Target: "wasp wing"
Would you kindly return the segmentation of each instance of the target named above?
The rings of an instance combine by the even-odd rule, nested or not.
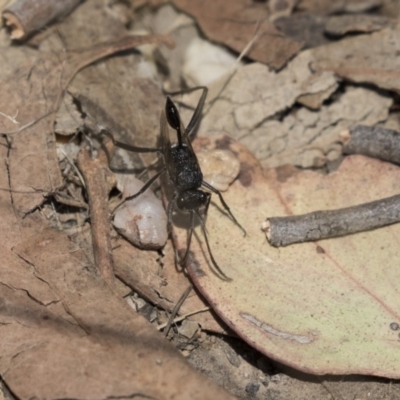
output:
[[[173,166],[173,162],[171,152],[171,144],[169,134],[169,129],[167,120],[166,115],[164,110],[161,111],[160,120],[161,146],[162,152],[167,169],[169,169],[172,164]]]
[[[190,136],[190,131],[188,134],[187,128],[186,130],[181,122],[181,132],[183,132],[182,137],[182,141],[187,147],[188,151],[196,162],[198,166],[198,163],[196,155],[192,147]]]

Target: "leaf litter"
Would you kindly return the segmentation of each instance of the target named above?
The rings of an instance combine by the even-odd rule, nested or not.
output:
[[[26,195],[26,204],[15,199],[15,185],[11,186],[11,193],[2,190],[3,203],[2,224],[3,235],[2,292],[2,376],[8,388],[20,398],[86,398],[123,397],[142,395],[158,398],[202,398],[205,392],[208,397],[231,398],[214,384],[205,384],[205,378],[194,371],[183,359],[140,315],[133,313],[104,283],[94,268],[90,254],[80,248],[80,242],[71,241],[65,233],[45,229],[46,223],[38,214],[21,219],[16,211],[33,209],[43,201],[43,196],[61,186],[61,182],[50,186],[36,186],[32,179],[57,174],[61,177],[53,138],[52,147],[40,145],[53,131],[37,123],[15,135],[10,157],[6,145],[2,145],[3,159],[9,159],[9,171],[3,162],[2,188],[9,186],[8,177],[12,180],[21,174],[31,174],[28,187],[39,191],[40,197]],[[4,114],[9,115],[10,110],[20,110],[19,121],[28,121],[35,116],[45,115],[48,110],[52,111],[58,95],[77,71],[85,65],[121,49],[128,49],[148,39],[144,37],[129,39],[119,43],[102,45],[80,53],[68,63],[55,57],[50,63],[45,60],[55,53],[43,54],[41,77],[30,73],[32,98],[44,95],[43,101],[34,102],[25,96],[23,87],[13,94],[14,98],[3,97]],[[31,161],[33,167],[26,170],[23,163],[17,171],[15,164],[24,146],[32,153],[36,147],[41,150]],[[15,129],[10,121],[6,120],[2,122],[2,133]],[[15,75],[3,83],[3,88],[16,80]],[[30,147],[24,140],[29,138],[36,143]],[[31,67],[20,68],[23,77]],[[55,164],[43,163],[49,156]],[[38,369],[38,358],[43,363]],[[13,152],[16,147],[20,153]]]
[[[389,327],[396,322],[395,268],[389,268],[397,254],[393,242],[396,226],[341,239],[282,250],[270,248],[259,226],[267,216],[299,213],[362,202],[397,191],[397,167],[355,156],[346,159],[337,172],[328,176],[279,167],[287,163],[305,167],[327,166],[341,157],[340,132],[360,123],[372,126],[389,120],[397,128],[395,98],[385,90],[396,90],[396,25],[369,35],[359,35],[298,53],[268,54],[270,66],[281,70],[273,72],[263,65],[251,62],[210,85],[209,101],[199,134],[216,135],[227,133],[246,144],[268,171],[263,172],[255,159],[242,146],[223,137],[197,140],[196,151],[230,148],[242,163],[239,178],[223,195],[241,223],[245,224],[249,234],[245,239],[212,204],[207,224],[215,255],[225,272],[236,276],[229,287],[212,275],[196,240],[192,252],[198,270],[188,269],[201,294],[192,291],[180,314],[201,313],[188,317],[195,327],[185,330],[202,339],[197,327],[226,334],[230,327],[257,349],[276,360],[307,372],[344,374],[359,373],[398,378],[394,348],[398,342],[397,333]],[[10,170],[3,173],[2,187],[8,187],[8,174],[14,191],[38,191],[34,194],[3,193],[4,267],[1,274],[7,311],[15,317],[3,326],[8,332],[2,348],[4,382],[18,397],[87,397],[121,396],[134,393],[165,397],[174,394],[195,398],[194,387],[202,388],[204,397],[225,396],[212,385],[206,394],[203,378],[197,378],[138,314],[134,313],[114,295],[125,296],[128,290],[118,282],[113,294],[93,268],[88,222],[84,222],[68,240],[66,234],[45,229],[44,214],[63,226],[63,213],[50,213],[51,203],[43,199],[63,186],[53,139],[53,114],[11,137],[21,156],[12,161],[13,149],[9,155]],[[67,126],[60,123],[66,112],[58,112],[56,124],[64,134],[80,132],[83,121],[96,131],[108,126],[119,139],[138,145],[155,145],[159,113],[164,101],[152,60],[140,55],[112,58],[80,72],[68,88]],[[32,51],[13,78],[3,78],[3,87],[15,87],[15,80],[31,72],[35,90],[27,98],[24,86],[3,99],[2,132],[14,131],[48,112],[57,111],[63,89],[80,66],[86,63],[80,54],[79,64],[67,64],[57,71],[57,61],[66,59],[62,52],[50,61],[42,61],[64,46],[73,50],[77,41],[90,49],[94,37],[110,41],[126,30],[121,23],[88,24],[82,16],[91,15],[91,19],[109,18],[89,0],[59,26],[63,41],[51,34],[41,43],[38,53]],[[160,253],[140,251],[113,234],[112,241],[116,275],[146,299],[170,312],[188,285],[185,275],[176,271],[173,248],[168,243],[160,260]],[[240,397],[262,398],[276,392],[284,393],[283,385],[259,372],[243,360],[224,363],[221,352],[219,356],[219,372],[211,368],[209,374]],[[236,43],[228,36],[238,25],[224,25],[227,31],[218,36],[217,24],[195,9],[191,13],[207,35],[241,52],[256,31],[256,24]],[[154,161],[154,157],[120,154],[120,167],[140,168]],[[169,389],[161,393],[149,371],[159,368],[163,375],[168,370]],[[350,1],[343,12],[361,12],[377,4]],[[68,188],[76,194],[83,189],[70,172]],[[32,211],[43,203],[41,217],[38,211],[22,220],[16,212]],[[36,367],[40,357],[50,374],[45,378]],[[184,247],[184,232],[174,229],[179,248]],[[243,14],[254,22],[254,11],[265,6],[261,3]],[[204,309],[211,304],[226,325]],[[189,25],[177,25],[172,34],[178,37]],[[95,388],[86,376],[96,376],[103,384]],[[309,398],[313,392],[303,388],[297,398]],[[24,172],[26,159],[31,158],[29,180]],[[151,342],[145,357],[137,348]],[[363,51],[364,43],[372,39],[373,50]],[[112,364],[106,356],[105,348],[116,355]],[[34,135],[40,137],[35,147],[27,141]],[[182,45],[176,58],[181,59],[188,43]],[[217,340],[214,350],[220,345],[228,355],[227,345]],[[179,62],[172,70],[177,85]],[[39,323],[41,336],[31,335]],[[338,385],[348,395],[357,389],[357,383],[350,391]],[[297,16],[296,10],[288,9],[285,15]],[[19,126],[11,121],[17,110]],[[376,265],[386,265],[385,270],[376,272]],[[161,354],[168,363],[157,364]],[[386,390],[377,384],[370,391]],[[358,190],[355,198],[354,186],[371,188]],[[198,36],[195,25],[191,25],[191,33]],[[132,370],[139,378],[132,384]],[[371,83],[383,90],[356,82]],[[66,360],[62,367],[55,356]],[[203,353],[193,350],[193,359]],[[42,100],[36,103],[31,100],[40,95]],[[63,173],[74,169],[64,165]],[[294,387],[297,380],[287,377]],[[100,26],[114,27],[106,32]],[[267,24],[268,33],[276,29]],[[76,113],[76,103],[83,112]],[[71,393],[70,387],[82,389]]]
[[[253,38],[258,22],[260,26],[259,39],[249,51],[248,56],[255,60],[263,62],[275,69],[280,68],[301,49],[302,43],[283,36],[279,31],[277,31],[272,23],[268,21],[269,11],[265,3],[259,3],[246,0],[239,0],[227,7],[223,0],[208,0],[201,2],[196,2],[184,0],[174,0],[173,4],[183,11],[193,16],[207,37],[213,41],[221,42],[240,53]],[[260,17],[262,14],[264,18]]]
[[[271,170],[265,177],[256,160],[236,142],[228,146],[248,169],[246,177],[239,178],[225,195],[226,200],[248,232],[245,239],[234,229],[232,222],[215,207],[210,207],[207,226],[212,248],[217,250],[218,263],[225,267],[224,272],[234,281],[225,283],[212,273],[203,244],[193,246],[193,260],[189,272],[198,287],[226,323],[240,335],[268,356],[309,373],[320,374],[367,374],[399,378],[397,351],[398,334],[390,328],[390,322],[399,320],[396,287],[393,283],[398,279],[397,263],[397,225],[363,234],[311,243],[300,249],[294,245],[280,250],[267,245],[262,239],[259,222],[266,215],[283,215],[300,214],[314,210],[339,208],[375,200],[398,193],[398,167],[360,156],[347,157],[336,172],[326,176],[315,172],[298,172],[293,169]],[[216,138],[205,147],[212,147],[222,139]],[[362,176],[353,174],[358,170],[369,172]]]

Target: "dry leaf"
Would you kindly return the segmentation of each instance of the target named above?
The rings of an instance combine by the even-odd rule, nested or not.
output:
[[[384,89],[400,92],[400,76],[399,72],[400,62],[397,55],[400,50],[400,43],[399,26],[387,28],[370,35],[362,35],[349,38],[343,40],[329,45],[313,49],[313,56],[315,60],[312,64],[313,69],[327,71],[333,71],[340,76],[351,81],[361,83],[369,83]]]
[[[100,65],[93,65],[83,71],[73,81],[69,90],[77,100],[81,103],[83,111],[89,114],[92,124],[109,129],[117,140],[145,147],[156,147],[159,128],[159,110],[164,106],[164,97],[158,84],[154,81],[154,77],[143,75],[142,69],[146,70],[148,64],[139,53],[129,57],[115,57]],[[124,168],[128,169],[134,166],[125,160]],[[129,157],[132,153],[124,152],[124,158]],[[149,158],[154,159],[156,155],[152,154]],[[121,169],[123,165],[117,164]]]
[[[300,0],[297,7],[301,10],[305,10],[309,12],[319,14],[350,13],[358,13],[367,11],[381,6],[385,2],[382,0],[343,0],[331,2],[332,1],[310,0]]]
[[[35,213],[22,220],[15,211],[29,211],[40,203],[43,195],[62,185],[53,136],[53,116],[46,117],[46,112],[54,112],[57,108],[60,95],[77,71],[87,64],[121,49],[128,49],[148,39],[142,38],[129,38],[124,42],[108,43],[79,52],[42,51],[36,59],[28,58],[12,76],[4,79],[5,94],[0,104],[2,132],[15,131],[11,110],[19,110],[18,119],[22,123],[18,127],[44,115],[44,118],[30,128],[13,135],[13,147],[9,153],[4,137],[1,153],[3,160],[0,187],[7,188],[11,179],[12,189],[38,189],[37,195],[0,191],[3,241],[2,261],[0,267],[1,292],[0,299],[1,316],[0,373],[8,388],[19,398],[91,398],[144,396],[158,398],[230,398],[225,392],[194,371],[179,354],[144,318],[132,311],[128,305],[107,287],[94,267],[86,238],[74,242],[64,233],[46,229],[47,222]],[[10,167],[6,170],[6,160]]]
[[[173,4],[180,9],[194,17],[202,30],[209,39],[216,42],[223,43],[240,54],[255,36],[258,24],[261,23],[259,36],[246,56],[264,63],[275,69],[281,69],[301,48],[303,44],[287,38],[274,28],[273,24],[267,21],[268,15],[267,8],[262,4],[258,4],[248,0],[242,0],[228,3],[223,0],[211,0],[203,1],[174,0]]]
[[[63,234],[52,231],[36,234],[34,241],[28,234],[26,242],[16,247],[15,252],[36,270],[37,279],[46,282],[66,310],[74,319],[73,323],[50,311],[27,296],[23,287],[18,292],[2,284],[3,309],[2,313],[3,377],[14,394],[21,398],[31,398],[33,393],[40,398],[85,398],[126,397],[135,393],[158,398],[203,398],[204,393],[199,393],[200,381],[205,379],[193,371],[178,354],[149,324],[145,319],[131,310],[128,305],[111,293],[81,251],[74,251],[67,237]],[[211,390],[208,396],[225,396],[220,388],[208,386]],[[37,359],[41,360],[39,369]],[[36,252],[39,246],[41,253]]]
[[[241,138],[268,119],[292,106],[298,97],[305,94],[317,94],[336,86],[336,80],[333,74],[329,73],[321,74],[316,74],[309,69],[309,63],[313,60],[311,51],[304,51],[297,57],[283,70],[279,72],[270,71],[266,66],[258,63],[250,64],[238,70],[228,82],[226,78],[221,81],[211,85],[208,101],[214,103],[207,112],[202,121],[202,131],[207,132],[225,131],[236,138]]]
[[[166,84],[166,90],[171,91],[176,91],[181,90],[182,80],[182,68],[184,61],[185,53],[192,40],[200,37],[195,21],[185,13],[180,12],[171,5],[167,4],[159,9],[154,16],[152,23],[156,30],[155,32],[161,34],[169,33],[175,41],[176,45],[172,51],[167,50],[162,48],[158,49],[159,53],[158,61],[164,70],[168,71],[168,76]]]
[[[202,121],[201,132],[209,136],[222,133],[226,133],[248,146],[265,167],[273,167],[289,163],[305,167],[324,165],[328,161],[338,158],[342,152],[337,143],[340,131],[362,121],[370,126],[387,119],[392,102],[390,97],[367,88],[347,88],[341,95],[337,95],[333,101],[325,105],[321,105],[338,87],[335,76],[330,71],[322,70],[314,71],[308,67],[318,58],[319,47],[303,52],[288,64],[287,68],[277,73],[260,64],[250,64],[237,71],[231,79],[217,82],[210,87],[209,106]],[[321,107],[320,112],[310,111],[307,107],[295,108],[282,117],[281,113],[292,107],[296,101],[305,104],[314,109]]]
[[[143,297],[152,303],[165,310],[172,311],[181,296],[191,283],[182,271],[177,271],[174,250],[169,241],[163,250],[164,256],[160,259],[162,266],[156,261],[160,256],[154,252],[143,252],[125,242],[120,240],[115,244],[115,248],[113,253],[116,275],[124,282],[131,287]],[[195,314],[188,317],[189,320],[199,323],[203,329],[219,333],[226,333],[226,327],[216,319],[211,311],[203,311],[209,305],[193,290],[180,309],[178,315]],[[137,260],[133,266],[132,260]]]
[[[330,41],[325,34],[325,27],[327,18],[325,16],[305,13],[295,13],[287,17],[280,18],[274,22],[275,27],[286,36],[305,43],[303,49],[307,49],[323,45],[329,43]]]
[[[225,140],[226,146],[240,158],[242,168],[238,179],[224,195],[235,216],[248,232],[244,238],[237,226],[216,207],[210,206],[207,221],[210,244],[219,265],[233,281],[225,282],[212,273],[203,239],[199,234],[202,247],[196,240],[192,245],[192,260],[189,267],[190,275],[198,288],[225,322],[250,344],[271,358],[306,372],[318,374],[367,374],[396,378],[400,377],[399,341],[398,332],[392,329],[392,323],[399,324],[399,296],[396,284],[400,278],[397,266],[399,225],[346,237],[276,249],[269,245],[260,229],[260,224],[266,216],[300,214],[320,209],[338,208],[378,199],[398,193],[400,189],[400,169],[390,164],[360,156],[347,157],[337,172],[327,176],[313,172],[293,172],[293,168],[272,170],[265,176],[254,158],[240,144]],[[180,249],[185,246],[185,233],[175,228]],[[196,147],[211,146],[209,139],[196,140]]]
[[[97,272],[86,250],[81,249],[79,243],[75,243],[64,233],[46,229],[47,221],[37,216],[31,216],[21,219],[14,213],[8,191],[0,191],[0,199],[2,260],[0,264],[0,372],[3,380],[14,395],[21,399],[40,398],[71,398],[92,399],[108,397],[130,397],[138,395],[156,398],[232,398],[221,389],[193,370],[171,345],[165,341],[145,319],[135,312],[106,285]],[[8,176],[4,161],[0,178],[0,185],[6,187]],[[1,146],[1,154],[3,161],[7,156],[7,146]]]
[[[190,43],[185,52],[184,57],[184,64],[182,68],[182,74],[188,87],[202,86],[206,86],[230,72],[235,66],[238,59],[225,48],[221,46],[217,46],[205,40],[198,38],[194,38]],[[240,62],[238,66],[243,66]]]
[[[378,31],[386,27],[390,24],[390,20],[387,17],[364,14],[359,15],[347,15],[330,17],[327,22],[325,29],[326,33],[331,35],[340,36],[353,32],[369,32]]]
[[[5,94],[0,99],[0,131],[4,134],[12,134],[12,156],[9,161],[11,187],[14,191],[14,205],[17,211],[27,213],[42,203],[44,195],[57,190],[62,184],[55,148],[55,140],[53,130],[53,114],[57,109],[61,94],[78,71],[87,65],[110,54],[135,47],[141,44],[153,41],[157,42],[165,40],[158,36],[150,37],[129,37],[117,42],[105,43],[85,49],[68,53],[66,59],[63,51],[57,53],[51,52],[42,54],[40,60],[28,60],[1,84]],[[15,124],[8,116],[14,116],[17,112],[19,124]],[[14,133],[26,125],[29,127],[19,132]]]
[[[253,149],[256,156],[265,167],[273,167],[289,163],[302,167],[323,166],[329,161],[337,159],[341,154],[341,147],[338,143],[339,136],[341,131],[361,121],[367,125],[373,125],[386,119],[392,102],[390,98],[382,96],[371,90],[360,88],[349,88],[336,102],[322,107],[319,113],[303,108],[294,113],[287,116],[282,122],[274,121],[268,121],[241,141]]]
[[[298,0],[270,0],[268,4],[269,9],[271,16],[271,20],[274,20],[281,17],[285,16],[289,16],[298,2]]]

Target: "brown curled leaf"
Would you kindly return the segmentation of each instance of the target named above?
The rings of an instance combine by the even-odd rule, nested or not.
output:
[[[218,42],[223,43],[240,54],[245,48],[254,38],[259,24],[260,24],[259,32],[256,40],[247,54],[251,59],[262,62],[274,69],[281,69],[302,47],[302,43],[298,42],[286,37],[276,29],[267,19],[268,12],[264,4],[258,4],[249,0],[243,0],[227,3],[223,0],[173,0],[174,5],[195,18],[207,37],[212,40]]]
[[[46,195],[57,190],[62,184],[56,153],[53,128],[54,120],[54,114],[57,110],[63,93],[76,73],[86,66],[98,60],[115,53],[133,48],[146,43],[164,43],[172,46],[171,40],[163,36],[154,35],[152,36],[132,36],[109,42],[97,44],[88,48],[69,52],[65,55],[64,50],[57,53],[51,52],[43,54],[40,59],[29,60],[2,82],[2,95],[0,99],[0,132],[9,135],[12,141],[12,146],[9,161],[11,188],[15,191],[24,191],[30,194],[14,193],[14,206],[18,212],[26,213],[38,206]],[[18,124],[11,117],[17,115]]]

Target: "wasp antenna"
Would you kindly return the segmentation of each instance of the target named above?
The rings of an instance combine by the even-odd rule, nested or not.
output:
[[[193,129],[197,124],[201,116],[202,111],[204,106],[208,91],[208,87],[203,87],[198,87],[192,89],[194,90],[199,90],[197,89],[203,90],[203,92],[197,105],[193,115],[186,129],[187,135],[190,136],[193,130]]]

